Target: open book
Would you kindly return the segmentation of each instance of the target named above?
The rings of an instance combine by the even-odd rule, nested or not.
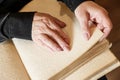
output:
[[[16,58],[19,58],[21,60],[20,64],[23,63],[25,70],[21,71],[21,74],[23,71],[24,75],[24,78],[29,76],[31,80],[95,80],[106,74],[119,66],[120,64],[119,62],[113,54],[109,49],[109,42],[106,40],[101,41],[103,42],[99,42],[99,39],[102,37],[103,33],[94,26],[96,25],[91,25],[90,23],[91,31],[91,37],[89,41],[85,41],[82,37],[82,36],[79,24],[72,13],[64,4],[60,3],[59,3],[55,0],[33,0],[33,1],[24,7],[21,11],[34,11],[36,10],[42,12],[48,13],[54,16],[63,21],[67,24],[67,26],[64,30],[69,36],[71,39],[71,51],[67,52],[64,51],[60,52],[51,53],[44,48],[36,45],[31,41],[19,39],[14,39],[12,40],[14,45],[17,51],[16,50],[17,57],[18,55],[21,56]],[[29,78],[23,79],[22,78],[20,79],[15,78],[15,80],[29,80]]]

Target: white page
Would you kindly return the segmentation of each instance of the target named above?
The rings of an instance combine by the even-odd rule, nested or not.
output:
[[[27,5],[22,11],[32,11],[37,10],[41,12],[44,12],[49,13],[54,16],[65,22],[67,25],[67,26],[64,30],[69,36],[71,39],[71,51],[69,52],[59,52],[51,53],[47,50],[42,47],[34,45],[35,44],[31,41],[19,39],[13,39],[13,41],[17,49],[24,64],[32,80],[46,80],[50,78],[52,76],[57,73],[61,70],[67,66],[79,57],[88,50],[99,40],[102,35],[102,31],[101,33],[98,29],[95,29],[93,34],[90,36],[92,36],[89,41],[84,40],[81,33],[80,29],[80,25],[79,24],[74,18],[73,14],[67,9],[65,5],[62,4],[62,11],[60,4],[55,0],[39,0],[35,5],[33,1],[32,3]],[[61,15],[62,14],[64,15]]]

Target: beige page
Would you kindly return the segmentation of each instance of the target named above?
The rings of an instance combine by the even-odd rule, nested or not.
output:
[[[64,30],[69,36],[71,39],[71,51],[69,52],[58,52],[52,53],[47,50],[44,48],[39,46],[39,47],[35,45],[34,44],[32,41],[17,39],[13,39],[15,45],[24,64],[32,80],[47,80],[63,69],[79,57],[92,47],[95,43],[96,44],[102,35],[102,33],[97,29],[93,29],[94,33],[90,33],[92,34],[92,36],[89,41],[85,41],[81,35],[80,26],[79,24],[72,13],[64,4],[60,3],[59,3],[55,0],[34,0],[29,4],[24,7],[21,11],[36,11],[48,13],[54,16],[63,21],[67,24],[67,26]],[[117,62],[115,57],[108,51],[108,53],[106,54],[101,55],[101,57],[99,55],[99,57],[92,60],[87,64],[85,65],[76,72],[65,79],[66,80],[85,80],[85,79],[90,77],[90,75],[94,75],[95,72],[98,71],[107,65],[114,62],[116,63]],[[105,58],[107,54],[109,54],[108,58],[111,58],[111,60],[108,60]],[[101,75],[96,77],[97,78],[103,75],[102,73]],[[114,68],[118,66],[118,64],[114,67]],[[109,71],[107,71],[103,73],[105,74],[107,72]],[[82,71],[82,73],[80,72],[78,71]],[[104,58],[101,58],[102,56]],[[107,69],[109,67],[108,65]],[[95,68],[96,67],[98,68]],[[77,79],[74,79],[75,78]]]

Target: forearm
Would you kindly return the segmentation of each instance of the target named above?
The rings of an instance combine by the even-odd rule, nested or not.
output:
[[[7,39],[16,38],[28,39],[31,40],[31,31],[33,18],[34,12],[24,12],[20,13],[16,13],[4,14],[0,14],[0,21],[1,19],[0,23],[1,21],[0,28],[0,42],[1,42]]]
[[[5,39],[10,39],[16,37],[16,38],[31,39],[31,32],[32,22],[33,14],[35,13],[26,12],[28,13],[19,13],[18,11],[25,5],[32,0],[0,0],[0,42],[7,40]]]

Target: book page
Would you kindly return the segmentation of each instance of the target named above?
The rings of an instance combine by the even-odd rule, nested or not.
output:
[[[97,80],[101,77],[105,75],[109,72],[120,66],[120,63],[112,53],[109,49],[106,49],[106,50],[94,58],[84,65],[70,75],[68,76],[64,79],[58,79],[60,80],[76,80],[74,79],[79,80]],[[57,79],[53,79],[56,80],[57,80]],[[51,80],[53,80],[52,78]]]
[[[83,39],[79,23],[78,22],[75,18],[73,14],[64,4],[60,3],[59,3],[55,0],[36,0],[32,2],[24,7],[21,11],[32,11],[36,10],[40,12],[43,12],[48,13],[59,19],[63,21],[67,24],[66,28],[64,28],[64,30],[69,36],[71,40],[71,50],[68,52],[63,51],[61,52],[56,52],[52,53],[47,50],[43,47],[34,45],[35,44],[31,41],[19,39],[13,39],[13,41],[17,49],[24,64],[32,80],[48,80],[49,78],[57,73],[73,62],[75,60],[85,53],[87,51],[95,44],[98,42],[102,35],[102,32],[100,31],[96,28],[91,29],[91,37],[89,41],[87,41]],[[94,27],[94,25],[91,26]]]

